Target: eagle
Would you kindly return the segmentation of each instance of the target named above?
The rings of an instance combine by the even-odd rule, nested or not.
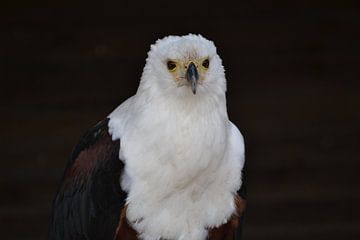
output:
[[[243,170],[245,161],[244,153],[245,149],[243,137],[237,127],[229,120],[226,105],[226,83],[224,67],[213,42],[200,35],[189,34],[182,36],[168,36],[158,40],[150,47],[137,92],[120,105],[105,118],[85,133],[72,152],[54,201],[48,236],[48,240],[129,240],[133,239],[150,240],[201,240],[240,239],[243,214],[246,202]]]

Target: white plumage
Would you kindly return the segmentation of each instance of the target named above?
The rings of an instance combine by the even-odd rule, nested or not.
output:
[[[122,104],[110,114],[109,130],[113,140],[121,139],[120,158],[126,165],[121,181],[122,188],[128,192],[127,205],[127,219],[137,231],[142,239],[150,240],[163,238],[167,239],[196,240],[207,238],[207,229],[224,224],[235,211],[234,197],[241,184],[241,172],[244,162],[244,145],[242,136],[236,126],[229,121],[227,113],[225,96],[226,84],[224,69],[213,43],[199,35],[189,35],[183,36],[172,36],[159,40],[151,46],[137,93]],[[209,66],[200,77],[196,94],[192,92],[190,86],[181,78],[177,80],[165,65],[169,59],[185,63],[205,58],[209,59]]]

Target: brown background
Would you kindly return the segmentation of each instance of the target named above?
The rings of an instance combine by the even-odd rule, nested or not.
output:
[[[228,108],[231,119],[241,128],[247,144],[248,206],[244,236],[245,240],[276,239],[345,239],[360,239],[359,143],[360,133],[360,16],[358,6],[348,1],[242,1],[236,5],[193,1],[167,1],[155,4],[117,1],[96,3],[60,1],[51,3],[20,1],[1,1],[0,20],[1,135],[0,200],[0,239],[45,239],[51,203],[71,149],[85,130],[103,118],[125,99],[135,93],[149,46],[157,39],[170,34],[200,33],[215,41],[225,66],[228,82]]]

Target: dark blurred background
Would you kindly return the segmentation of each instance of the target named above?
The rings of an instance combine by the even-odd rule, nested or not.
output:
[[[228,108],[230,117],[239,127],[245,137],[247,146],[248,206],[244,229],[244,240],[278,239],[317,239],[360,239],[360,162],[359,156],[360,124],[360,10],[355,1],[240,1],[236,4],[189,1],[165,1],[157,3],[135,1],[87,2],[54,1],[50,3],[12,0],[0,2],[0,47],[1,111],[0,224],[1,239],[45,239],[52,201],[71,150],[84,131],[102,119],[124,100],[135,93],[149,47],[156,40],[170,34],[200,33],[215,42],[226,69],[228,84]]]

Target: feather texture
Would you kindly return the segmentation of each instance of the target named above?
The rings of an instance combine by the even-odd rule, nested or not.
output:
[[[181,37],[171,36],[158,41],[151,47],[137,93],[122,104],[110,114],[109,131],[114,139],[121,139],[120,157],[125,164],[124,174],[121,180],[122,188],[128,192],[127,205],[127,219],[143,240],[173,239],[180,240],[205,240],[209,229],[216,228],[227,222],[236,211],[235,197],[242,184],[241,172],[244,162],[244,143],[242,135],[235,125],[228,118],[225,95],[226,83],[223,66],[213,43],[200,36],[188,35]],[[204,76],[204,81],[199,85],[195,96],[188,85],[177,85],[172,73],[167,70],[166,63],[167,59],[174,59],[178,62],[196,61],[204,58],[209,58],[209,67]]]
[[[63,181],[55,201],[49,239],[54,240],[136,239],[147,240],[217,240],[224,239],[239,240],[241,233],[241,221],[245,206],[245,188],[243,180],[244,154],[244,140],[239,130],[228,118],[225,93],[226,83],[224,68],[213,43],[199,35],[190,34],[182,37],[172,36],[159,40],[151,46],[137,93],[123,103],[109,115],[109,119],[102,122],[87,132],[75,149],[64,175]],[[171,73],[166,64],[169,59],[176,61],[180,67],[192,63],[197,69],[200,78],[195,95],[185,77]],[[200,67],[202,59],[209,60],[206,70]]]
[[[49,240],[88,240],[107,239],[112,240],[119,221],[120,212],[125,202],[126,197],[126,193],[122,191],[119,184],[119,180],[123,165],[118,156],[120,141],[112,141],[108,131],[108,118],[98,124],[87,132],[76,146],[71,156],[71,158],[65,171],[61,185],[53,204],[53,213],[50,225]]]

